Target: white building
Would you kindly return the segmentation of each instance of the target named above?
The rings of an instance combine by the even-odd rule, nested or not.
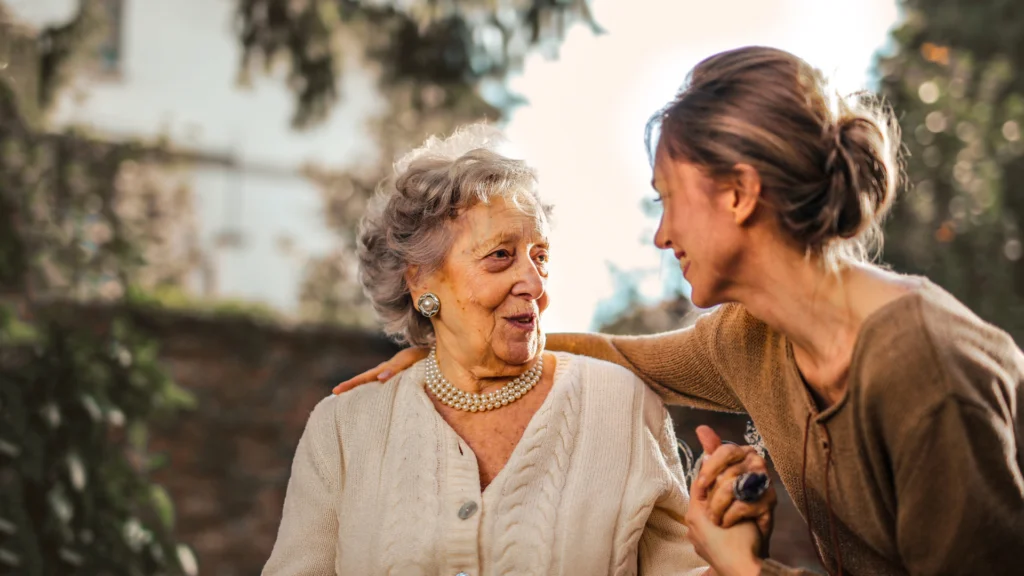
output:
[[[196,165],[191,176],[204,248],[214,260],[216,296],[262,301],[287,311],[294,309],[304,256],[326,252],[334,240],[320,218],[321,203],[318,191],[296,171],[307,162],[338,168],[369,160],[374,150],[364,122],[379,111],[374,77],[356,62],[347,63],[341,87],[342,99],[327,123],[302,133],[289,126],[295,103],[283,80],[255,75],[249,89],[237,84],[241,49],[233,31],[235,0],[105,0],[114,17],[112,26],[94,65],[61,93],[51,112],[51,127],[84,126],[112,139],[167,137],[177,147],[231,160],[236,167]],[[70,19],[79,0],[2,0],[14,17],[38,28]]]

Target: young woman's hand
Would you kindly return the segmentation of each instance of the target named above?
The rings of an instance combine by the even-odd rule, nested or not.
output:
[[[693,544],[696,552],[712,567],[705,575],[712,574],[719,576],[755,576],[761,573],[761,560],[758,556],[758,551],[761,547],[761,539],[758,529],[753,522],[746,521],[729,528],[719,527],[710,521],[706,507],[707,500],[692,498],[684,521],[688,529],[687,536]]]
[[[691,489],[693,499],[702,501],[709,519],[714,525],[724,528],[730,528],[745,520],[751,520],[757,525],[764,546],[763,555],[767,554],[768,543],[773,529],[774,509],[777,503],[777,496],[774,486],[769,486],[759,499],[753,502],[744,502],[737,499],[734,489],[737,478],[746,473],[768,474],[767,463],[753,447],[722,443],[720,437],[708,426],[699,426],[696,432],[704,450],[704,456],[698,476]]]
[[[429,350],[425,347],[414,347],[401,350],[390,359],[367,371],[337,385],[333,390],[334,395],[340,394],[358,386],[372,382],[383,382],[422,359],[427,357]]]

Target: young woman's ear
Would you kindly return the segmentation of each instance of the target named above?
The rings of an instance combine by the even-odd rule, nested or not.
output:
[[[736,223],[741,225],[745,223],[751,218],[759,203],[761,192],[761,180],[759,174],[755,168],[747,164],[736,164],[735,169],[735,175],[733,179],[732,195],[730,199],[730,207]]]

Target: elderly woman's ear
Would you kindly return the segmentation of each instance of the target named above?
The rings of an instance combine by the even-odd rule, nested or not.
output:
[[[404,277],[405,281],[410,293],[413,303],[425,291],[425,287],[422,286],[423,280],[420,276],[420,267],[417,265],[409,265],[406,270]]]
[[[412,264],[406,272],[406,285],[409,286],[409,294],[413,299],[414,305],[420,298],[424,294],[430,291],[429,275],[420,274],[421,270],[419,264]],[[420,306],[416,306],[418,311]]]
[[[429,289],[428,282],[424,278],[419,275],[420,266],[412,265],[406,273],[405,277],[414,308],[422,315],[427,318],[431,318],[440,310],[440,301],[436,294]]]

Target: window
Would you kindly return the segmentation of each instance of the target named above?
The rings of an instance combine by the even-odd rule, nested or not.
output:
[[[125,0],[99,0],[99,5],[103,22],[95,59],[95,73],[101,77],[119,77],[122,71],[123,41],[124,8]]]

